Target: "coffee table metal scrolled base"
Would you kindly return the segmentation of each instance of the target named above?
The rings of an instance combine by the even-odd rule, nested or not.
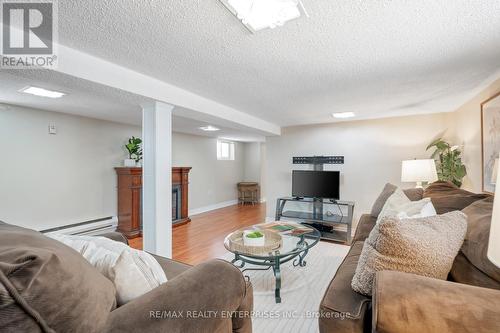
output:
[[[294,260],[292,264],[295,268],[296,266],[305,267],[307,262],[304,260],[307,255],[310,248],[318,243],[320,238],[319,232],[315,229],[313,233],[297,237],[298,241],[293,249],[283,253],[278,250],[263,256],[258,256],[240,253],[234,253],[235,257],[231,262],[244,271],[250,270],[257,271],[273,269],[275,280],[275,297],[276,303],[281,303],[281,297],[280,293],[281,285],[281,265],[290,261]],[[245,268],[246,263],[247,264],[266,267],[267,268]]]

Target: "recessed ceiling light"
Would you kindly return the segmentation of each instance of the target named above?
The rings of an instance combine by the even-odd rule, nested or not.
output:
[[[299,18],[303,12],[308,18],[308,15],[303,5],[301,0],[220,0],[252,33],[267,28],[273,28],[284,25],[287,22]]]
[[[219,131],[220,129],[216,127],[210,125],[206,125],[208,126],[203,126],[198,128],[204,131],[208,131],[212,132],[215,131]]]
[[[66,94],[61,92],[49,90],[42,88],[32,86],[28,86],[18,91],[25,93],[34,95],[39,96],[51,98],[60,98]]]
[[[341,113],[334,113],[331,115],[335,118],[339,118],[341,119],[354,117],[356,115],[352,112],[343,112]]]

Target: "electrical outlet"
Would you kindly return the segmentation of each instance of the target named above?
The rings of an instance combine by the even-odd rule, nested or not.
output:
[[[49,134],[53,134],[53,135],[57,134],[57,129],[55,124],[49,124],[48,130],[49,128]]]

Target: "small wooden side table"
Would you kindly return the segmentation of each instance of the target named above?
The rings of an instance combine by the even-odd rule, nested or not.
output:
[[[256,182],[240,182],[237,184],[238,192],[238,204],[252,203],[252,205],[253,205],[259,202],[259,194],[260,188],[258,183]]]

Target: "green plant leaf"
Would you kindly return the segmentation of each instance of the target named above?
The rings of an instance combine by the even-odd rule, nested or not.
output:
[[[438,142],[443,141],[441,140],[443,139],[439,138],[437,139],[432,142],[427,146],[426,150],[428,150],[432,147],[436,146]]]

